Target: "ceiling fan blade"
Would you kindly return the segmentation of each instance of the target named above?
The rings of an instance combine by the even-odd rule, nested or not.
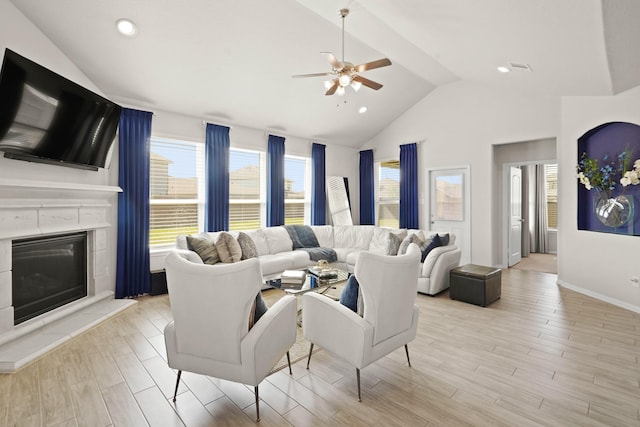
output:
[[[317,73],[307,74],[297,75],[293,75],[292,78],[298,78],[317,77],[331,75],[333,74],[330,72],[325,72],[323,73]]]
[[[332,95],[335,93],[339,86],[339,82],[336,78],[336,80],[334,80],[333,85],[329,88],[325,94],[326,95]]]
[[[337,59],[332,52],[320,52],[323,54],[327,55],[327,57],[330,63],[334,69],[341,69],[342,67],[342,65]]]
[[[383,58],[375,61],[373,61],[355,66],[354,69],[357,72],[361,72],[369,70],[386,66],[392,65],[391,61],[387,58]]]
[[[352,77],[353,81],[359,82],[364,85],[372,89],[377,90],[378,90],[383,87],[383,85],[358,75],[356,75]]]

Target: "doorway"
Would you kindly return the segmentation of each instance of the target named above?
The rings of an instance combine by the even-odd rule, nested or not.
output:
[[[553,163],[527,163],[519,165],[505,165],[505,184],[509,187],[504,191],[508,195],[505,201],[507,224],[507,267],[512,268],[545,272],[557,274],[557,165]]]
[[[513,237],[518,227],[512,227],[514,220],[520,218],[521,229],[520,262],[511,262],[511,267],[522,269],[534,269],[549,272],[547,267],[540,267],[548,263],[531,263],[532,259],[539,256],[529,254],[541,252],[537,247],[531,248],[529,220],[533,221],[536,211],[535,204],[525,197],[532,189],[520,187],[521,197],[525,199],[520,201],[521,215],[511,215],[511,193],[510,189],[511,177],[511,167],[520,169],[522,173],[520,181],[522,186],[533,178],[528,178],[529,172],[535,170],[536,165],[551,165],[556,164],[556,138],[547,139],[533,140],[493,145],[494,177],[495,189],[493,201],[495,212],[493,225],[495,232],[492,248],[493,252],[494,265],[504,268],[509,268],[509,256],[516,254],[510,251],[509,235]],[[557,270],[557,229],[550,227],[547,249],[543,251],[551,254],[542,254],[546,260],[550,260],[554,271]],[[548,210],[554,215],[557,222],[557,195],[554,204],[547,204]],[[554,189],[557,194],[557,185]]]

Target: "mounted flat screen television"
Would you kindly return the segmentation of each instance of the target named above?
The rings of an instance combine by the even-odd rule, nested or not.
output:
[[[96,170],[105,167],[119,123],[121,107],[99,95],[6,48],[0,74],[0,150],[9,158]]]

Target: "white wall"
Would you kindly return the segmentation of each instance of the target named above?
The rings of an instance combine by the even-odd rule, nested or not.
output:
[[[631,276],[640,276],[640,237],[577,230],[577,181],[575,175],[575,169],[578,157],[577,150],[577,139],[587,131],[601,124],[613,121],[622,121],[640,124],[640,86],[616,96],[606,97],[565,97],[562,101],[562,126],[561,137],[558,142],[559,180],[559,264],[558,279],[561,284],[579,291],[630,309],[640,313],[640,288],[631,287]],[[636,200],[636,210],[640,201]]]
[[[4,55],[4,49],[8,48],[91,90],[103,95],[93,83],[46,37],[7,0],[0,0],[0,55]],[[101,169],[97,172],[43,164],[34,163],[4,158],[0,153],[0,178],[7,178],[25,180],[39,180],[98,185],[117,185],[117,156],[112,161],[116,166],[109,169]],[[107,262],[111,283],[111,289],[115,289],[115,278],[117,227],[117,195],[108,199],[112,206],[107,214],[109,222],[113,225],[108,233],[108,243],[113,249],[109,251],[109,258]]]
[[[419,194],[425,195],[419,207],[420,228],[428,228],[427,205],[429,199],[426,167],[452,167],[470,165],[471,181],[471,259],[474,264],[497,265],[498,261],[494,255],[497,235],[493,219],[496,214],[493,199],[495,191],[493,182],[494,176],[493,145],[557,137],[559,130],[559,100],[532,94],[516,93],[469,82],[456,82],[436,89],[365,145],[362,149],[373,148],[375,159],[399,158],[399,145],[414,142],[425,141],[419,145]]]

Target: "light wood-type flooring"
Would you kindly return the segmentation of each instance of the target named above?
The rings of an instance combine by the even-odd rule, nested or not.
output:
[[[556,286],[556,275],[511,269],[502,273],[502,298],[485,309],[449,299],[447,291],[435,297],[418,295],[417,302],[421,309],[418,336],[409,346],[413,368],[407,366],[403,348],[362,370],[363,402],[356,401],[355,370],[322,349],[313,355],[310,370],[305,369],[305,359],[294,364],[293,377],[284,369],[268,377],[260,386],[262,426],[431,426],[479,425],[484,426],[640,426],[640,315]],[[252,387],[183,372],[177,403],[171,402],[176,373],[166,365],[162,331],[171,314],[167,296],[143,297],[136,306],[86,332],[13,374],[0,375],[0,425],[15,426],[241,426],[254,424],[255,408]]]

